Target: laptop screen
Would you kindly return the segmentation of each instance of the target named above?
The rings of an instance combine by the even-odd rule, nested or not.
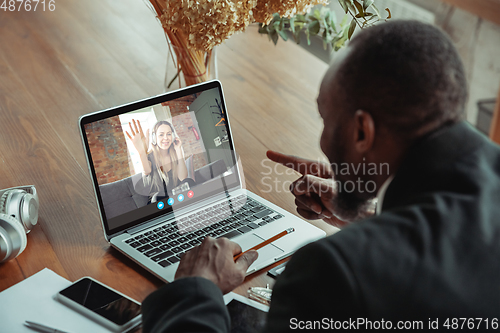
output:
[[[80,126],[103,222],[108,235],[112,234],[195,203],[208,197],[239,185],[239,179],[221,85],[218,81],[212,81],[130,104],[83,116],[80,120]]]

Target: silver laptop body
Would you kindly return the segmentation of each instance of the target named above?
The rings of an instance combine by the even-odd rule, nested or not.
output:
[[[325,232],[242,187],[242,170],[235,152],[221,84],[214,80],[124,105],[82,116],[79,121],[81,135],[94,188],[106,240],[115,248],[163,280],[169,282],[174,280],[175,273],[182,255],[201,242],[205,236],[226,237],[239,244],[244,251],[292,227],[295,231],[260,249],[258,258],[247,270],[248,275],[288,256],[302,246],[325,236]],[[132,119],[139,120],[144,132],[149,128],[149,141],[152,148],[152,125],[161,119],[173,124],[174,133],[181,141],[188,177],[179,185],[173,188],[171,180],[164,181],[164,188],[153,187],[140,170],[140,160],[125,132],[130,132],[129,123]],[[148,156],[153,159],[152,151]]]

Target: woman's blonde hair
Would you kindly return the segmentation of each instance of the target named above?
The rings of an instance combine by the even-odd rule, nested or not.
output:
[[[152,151],[157,171],[160,176],[160,179],[154,179],[158,177],[153,177],[152,182],[159,192],[163,189],[162,181],[165,181],[165,185],[169,183],[168,172],[163,172],[161,169],[161,160],[160,149],[156,140],[156,135],[158,128],[162,125],[167,125],[171,128],[172,132],[172,142],[167,152],[169,156],[171,161],[171,165],[173,180],[174,187],[176,187],[178,179],[177,174],[178,161],[174,146],[175,137],[176,137],[174,128],[172,124],[166,120],[158,121],[153,127],[152,136],[154,144],[152,144]]]

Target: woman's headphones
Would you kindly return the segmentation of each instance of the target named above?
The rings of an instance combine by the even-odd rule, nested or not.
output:
[[[27,244],[27,238],[26,234],[30,232],[33,227],[37,224],[38,216],[39,200],[35,186],[24,186],[5,189],[0,191],[0,263],[13,259],[23,252]]]
[[[151,141],[152,145],[156,145],[157,144],[156,139],[156,132],[152,131],[151,136],[152,134]],[[174,129],[173,130],[173,125],[170,126],[173,131],[172,132],[172,143],[175,142],[176,137],[176,133]]]

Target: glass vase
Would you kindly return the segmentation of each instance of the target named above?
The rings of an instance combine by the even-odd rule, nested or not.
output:
[[[165,91],[169,91],[218,78],[217,57],[217,47],[215,47],[209,52],[204,52],[192,50],[174,45],[169,42],[169,53],[167,59],[166,71],[165,75],[164,86]]]

